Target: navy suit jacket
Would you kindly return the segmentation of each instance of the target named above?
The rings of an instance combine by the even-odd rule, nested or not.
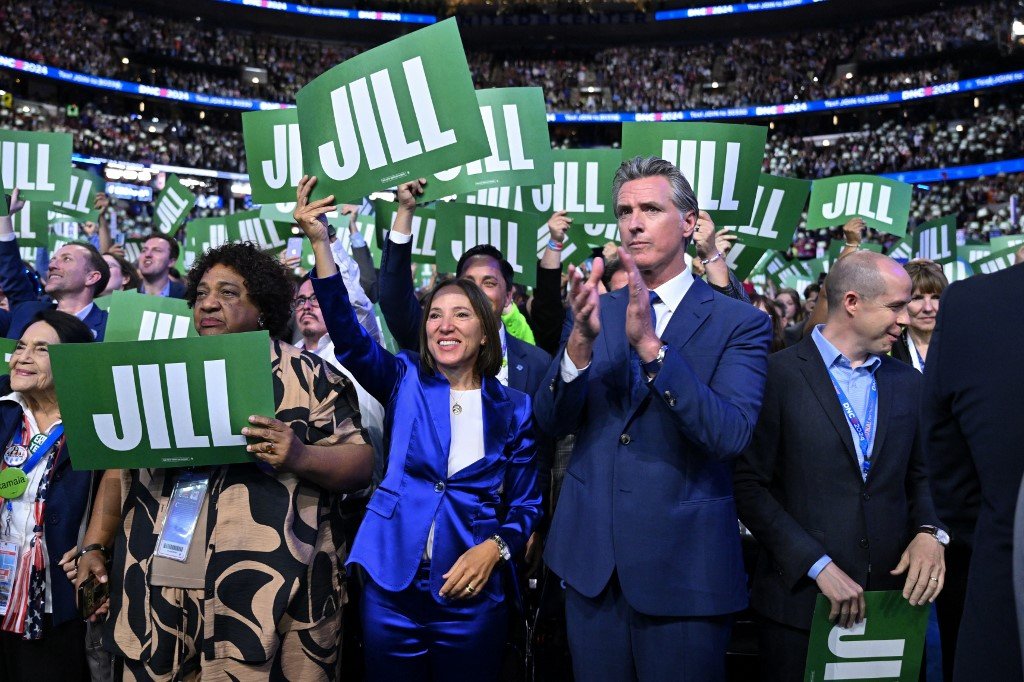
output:
[[[673,314],[661,338],[669,348],[655,380],[633,385],[630,349],[624,330],[628,293],[625,288],[600,297],[601,332],[594,343],[590,366],[568,384],[561,379],[560,366],[572,319],[566,321],[561,349],[548,370],[544,388],[535,395],[535,414],[541,427],[560,437],[574,432],[578,433],[551,526],[545,557],[549,566],[583,596],[597,597],[616,571],[625,598],[637,611],[654,616],[707,616],[741,611],[748,601],[732,484],[732,461],[750,440],[762,398],[771,330],[769,317],[750,305],[725,297],[697,278]]]
[[[884,355],[875,373],[878,391],[878,408],[870,474],[864,480],[849,426],[815,341],[809,333],[795,346],[770,355],[767,388],[753,440],[734,468],[735,495],[741,519],[759,542],[760,551],[751,592],[752,607],[772,620],[809,631],[819,587],[806,573],[825,554],[859,585],[868,590],[902,589],[907,577],[889,575],[921,525],[940,525],[932,503],[917,425],[921,378],[916,369]]]
[[[55,626],[79,617],[73,585],[67,578],[59,563],[60,559],[68,550],[77,545],[80,526],[87,507],[91,491],[92,471],[77,471],[72,468],[66,441],[57,454],[45,508],[44,529],[53,608],[52,617]],[[22,424],[23,411],[20,405],[11,401],[0,401],[0,443],[5,449]],[[0,381],[0,397],[11,392],[9,376],[1,376]]]
[[[20,256],[17,240],[0,241],[0,285],[8,299],[11,311],[0,310],[0,335],[14,339],[19,339],[31,320],[39,310],[53,308],[55,304],[39,299],[37,293],[24,273],[24,266]],[[103,341],[108,313],[94,306],[83,321],[88,325],[97,341]]]
[[[1014,527],[1015,509],[1024,469],[1024,422],[1020,412],[1024,367],[1019,348],[1024,331],[1021,301],[1024,294],[1024,265],[1015,265],[993,274],[976,276],[953,284],[944,291],[925,366],[921,416],[922,435],[938,517],[950,525],[953,543],[963,539],[972,551],[965,605],[957,642],[954,680],[1022,680],[1021,646],[1017,634],[1020,624],[1014,608],[1014,563],[1011,550],[1021,543],[1020,529]]]
[[[411,584],[419,567],[432,522],[436,525],[430,572],[430,590],[437,602],[444,575],[465,551],[498,533],[514,555],[520,554],[540,515],[541,498],[537,491],[531,403],[528,395],[503,386],[494,377],[484,377],[482,385],[484,457],[449,477],[447,471],[451,440],[450,385],[443,375],[424,371],[417,354],[405,351],[394,357],[373,340],[358,323],[339,274],[325,279],[311,278],[330,338],[334,339],[337,358],[366,390],[386,407],[385,428],[388,463],[384,478],[368,502],[367,513],[356,536],[347,562],[361,565],[377,584],[390,591],[401,591]],[[494,573],[482,593],[497,601],[504,599],[498,570]]]
[[[416,297],[410,272],[412,243],[398,244],[385,238],[379,282],[381,310],[388,328],[400,348],[419,352],[419,327],[422,316],[422,307]],[[508,386],[531,396],[540,388],[551,359],[550,355],[541,349],[505,333],[508,365]],[[550,481],[550,471],[554,453],[554,441],[542,434],[537,434],[538,466],[538,483],[543,495],[547,499]]]

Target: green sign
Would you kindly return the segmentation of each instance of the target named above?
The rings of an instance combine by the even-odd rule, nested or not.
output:
[[[156,226],[162,233],[173,236],[189,214],[196,202],[197,198],[181,181],[177,176],[172,174],[167,176],[164,188],[156,200],[154,207],[154,222]]]
[[[222,216],[190,220],[186,228],[185,250],[198,254],[202,253],[210,249],[219,247],[229,242],[227,227],[227,217]]]
[[[437,258],[437,244],[436,240],[437,224],[435,209],[418,207],[412,219],[412,263],[435,263]],[[382,245],[387,238],[386,233],[394,224],[397,213],[398,204],[377,199],[374,203],[375,209],[375,237],[378,243]]]
[[[0,366],[0,375],[7,375],[10,371],[10,363],[12,355],[17,345],[18,341],[17,339],[0,338],[0,353],[3,353],[3,362]]]
[[[778,284],[779,280],[778,275],[790,263],[780,252],[769,250],[764,255],[757,263],[752,271],[752,275],[764,274],[771,278]]]
[[[753,212],[746,224],[729,227],[747,244],[764,249],[787,250],[792,243],[794,235],[801,218],[811,186],[810,181],[768,175],[762,173],[759,177],[753,207]]]
[[[950,283],[957,281],[961,281],[968,278],[975,273],[971,265],[967,263],[964,259],[959,258],[951,263],[943,265],[943,271]]]
[[[1015,255],[1018,247],[1013,246],[999,251],[994,251],[989,255],[970,264],[976,274],[990,274],[1007,268],[1015,264]]]
[[[782,287],[791,288],[801,293],[809,285],[816,282],[817,277],[810,270],[803,261],[797,260],[793,260],[773,275],[775,279]]]
[[[941,265],[953,262],[957,259],[957,244],[956,240],[957,220],[957,214],[951,214],[921,224],[914,228],[912,244],[913,257],[931,260]]]
[[[817,682],[825,680],[883,680],[887,682],[917,682],[920,670],[928,618],[929,606],[911,606],[899,591],[865,592],[866,618],[848,629],[829,622],[830,603],[824,595],[818,595],[812,624],[804,682]]]
[[[39,247],[19,247],[19,254],[22,260],[34,267]]]
[[[292,202],[282,203],[270,203],[264,204],[259,207],[259,214],[261,218],[281,224],[295,225],[293,214],[296,204],[293,200]],[[342,215],[340,210],[336,209],[325,214],[330,225],[334,225],[339,231],[343,228],[347,229],[349,220],[348,215]]]
[[[844,243],[843,239],[839,239],[833,238],[830,242],[827,250],[828,256],[832,261],[836,261],[844,248]],[[860,250],[866,250],[878,253],[882,253],[883,249],[883,245],[873,242],[861,242],[860,246]]]
[[[911,185],[879,176],[863,175],[846,175],[813,181],[807,219],[807,229],[817,229],[840,225],[855,217],[861,217],[868,227],[897,236],[905,236],[909,215],[912,189]]]
[[[456,195],[491,187],[534,186],[550,184],[554,181],[553,161],[548,130],[543,90],[539,88],[521,87],[480,90],[476,92],[480,113],[487,135],[490,153],[486,158],[434,174],[425,190],[424,201],[445,196]]]
[[[51,225],[48,237],[48,250],[51,255],[68,243],[87,243],[86,238],[81,234],[78,222],[59,222]]]
[[[49,222],[48,217],[50,205],[46,202],[26,201],[21,211],[12,216],[12,226],[20,247],[44,247],[48,245]]]
[[[129,261],[129,263],[136,264],[141,256],[141,251],[146,239],[132,239],[130,240],[126,240],[122,246],[125,259]]]
[[[298,114],[295,108],[246,112],[242,114],[243,136],[253,203],[263,204],[273,202],[295,202],[296,188],[303,174],[302,153],[299,130]]]
[[[375,265],[379,267],[382,253],[376,242],[376,221],[374,216],[360,216],[357,220],[357,225],[367,245]],[[312,270],[315,266],[315,257],[311,243],[308,239],[303,239],[303,243],[300,266],[307,270]],[[342,249],[348,253],[352,254],[351,237],[347,225],[343,231],[340,227],[336,236],[342,243]]]
[[[906,263],[913,258],[913,246],[911,238],[909,236],[901,239],[894,243],[889,249],[886,255],[900,262]]]
[[[71,134],[0,130],[0,175],[4,191],[9,193],[17,187],[21,198],[43,202],[65,201],[69,195],[71,171],[72,139]]]
[[[477,205],[450,202],[438,204],[436,211],[438,227],[435,245],[437,252],[437,267],[441,272],[455,273],[458,260],[466,250],[481,244],[489,244],[497,248],[512,266],[515,281],[526,286],[534,286],[536,282],[536,226],[544,221],[543,217],[535,213],[522,212]]]
[[[968,244],[958,248],[958,254],[963,257],[965,256],[968,263],[972,264],[977,261],[988,256],[993,252],[989,245],[979,244]]]
[[[105,342],[138,341],[149,341],[198,337],[198,332],[194,329],[192,311],[184,300],[160,296],[145,295],[134,292],[114,291],[110,297],[109,314],[104,338]]]
[[[71,173],[69,194],[63,201],[52,204],[51,209],[55,212],[72,217],[81,222],[98,220],[99,212],[93,206],[96,194],[105,190],[105,182],[96,175],[88,171],[78,169],[74,169]]]
[[[752,246],[737,240],[733,245],[726,257],[726,263],[733,271],[736,277],[742,281],[749,277],[755,267],[765,253],[765,250],[756,246]]]
[[[625,123],[622,127],[622,159],[627,160],[636,156],[658,156],[676,165],[692,186],[700,208],[708,212],[717,225],[746,225],[750,223],[763,162],[768,127],[717,123],[661,122],[656,123]]]
[[[804,263],[808,271],[816,280],[820,275],[829,273],[832,262],[827,255],[822,257],[806,260]]]
[[[994,237],[990,237],[990,248],[994,251],[999,251],[1013,247],[1019,247],[1024,244],[1024,234],[1017,234],[1015,235],[1010,235]]]
[[[468,203],[536,213],[543,217],[537,228],[537,258],[541,257],[549,239],[546,221],[555,211],[566,211],[573,220],[572,227],[568,232],[561,255],[561,262],[579,264],[590,256],[590,247],[601,246],[609,241],[619,242],[618,224],[614,216],[611,193],[613,178],[621,162],[621,152],[611,149],[589,149],[585,150],[554,150],[554,183],[539,187],[527,188],[489,188],[464,197]]]
[[[254,209],[249,211],[231,214],[221,219],[226,228],[227,240],[230,243],[249,241],[254,243],[263,251],[277,251],[284,248],[290,233],[282,224],[261,217],[259,210]]]
[[[456,21],[452,18],[419,30],[361,54],[334,67],[303,87],[296,96],[304,172],[319,178],[311,198],[318,199],[333,193],[337,202],[354,202],[373,192],[484,158],[489,154],[489,147]]]
[[[246,440],[240,433],[250,415],[275,416],[268,335],[267,331],[161,341],[55,345],[50,352],[58,399],[69,442],[73,442],[72,463],[76,470],[199,466],[255,461],[246,451]]]

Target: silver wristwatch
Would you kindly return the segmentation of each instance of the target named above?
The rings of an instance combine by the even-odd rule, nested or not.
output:
[[[511,560],[511,554],[507,544],[498,534],[494,534],[489,539],[496,543],[498,547],[500,558],[502,562],[507,562]]]
[[[918,528],[918,533],[927,533],[933,536],[938,542],[944,546],[948,546],[950,541],[950,537],[948,533],[940,528],[929,525],[923,525]]]

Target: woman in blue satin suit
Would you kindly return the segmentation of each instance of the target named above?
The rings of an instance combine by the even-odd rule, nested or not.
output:
[[[420,354],[403,352],[395,357],[373,341],[359,325],[332,256],[323,214],[333,209],[333,197],[308,202],[315,178],[302,178],[294,217],[311,241],[316,259],[314,290],[339,360],[386,409],[389,461],[384,478],[367,505],[368,512],[353,543],[348,563],[362,566],[368,576],[363,613],[367,678],[373,680],[495,680],[501,665],[507,618],[499,567],[521,553],[540,515],[541,498],[537,490],[531,402],[527,395],[501,385],[495,377],[502,361],[497,324],[487,298],[472,282],[461,280],[439,284],[426,297],[420,335]]]

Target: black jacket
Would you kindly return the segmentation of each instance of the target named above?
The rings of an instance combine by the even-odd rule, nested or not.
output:
[[[826,553],[855,582],[870,590],[902,589],[906,577],[889,575],[920,525],[939,525],[931,497],[917,429],[921,375],[915,370],[886,356],[876,371],[879,395],[876,434],[873,449],[873,465],[866,482],[862,478],[853,439],[823,361],[810,334],[798,344],[770,356],[765,398],[752,442],[736,463],[734,478],[738,515],[761,546],[751,593],[751,606],[767,618],[798,628],[810,629],[818,586],[806,573]]]

